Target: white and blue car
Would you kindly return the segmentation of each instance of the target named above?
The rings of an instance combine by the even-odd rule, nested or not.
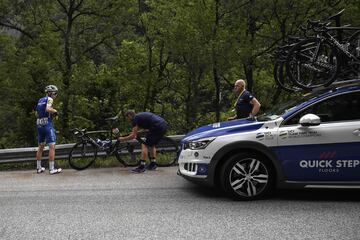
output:
[[[256,121],[249,119],[242,119],[211,124],[194,130],[186,135],[182,142],[182,147],[179,157],[179,174],[190,181],[201,183],[212,187],[219,186],[227,193],[236,199],[249,200],[262,198],[271,193],[274,188],[360,188],[360,82],[358,84],[354,84],[320,90],[273,109],[273,110],[258,117]]]

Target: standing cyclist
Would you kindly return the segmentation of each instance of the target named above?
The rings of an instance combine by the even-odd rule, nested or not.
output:
[[[37,173],[41,173],[45,171],[45,168],[41,166],[41,161],[44,148],[46,143],[49,145],[49,174],[55,174],[59,173],[63,170],[60,168],[54,168],[55,150],[56,136],[54,128],[52,123],[53,117],[57,116],[57,110],[53,108],[53,101],[56,97],[58,92],[58,88],[54,85],[47,85],[45,89],[46,96],[39,99],[37,104],[36,111],[37,121],[36,121],[38,133],[38,144],[39,142],[38,150],[36,155],[37,163]]]
[[[141,112],[136,114],[134,110],[128,110],[125,114],[127,121],[131,123],[133,127],[131,133],[127,136],[118,138],[118,141],[126,141],[137,138],[137,135],[140,129],[146,130],[147,133],[145,142],[141,144],[141,157],[139,166],[131,170],[136,173],[141,173],[146,171],[144,170],[154,170],[157,168],[156,157],[156,146],[159,142],[166,132],[168,127],[167,123],[164,119],[157,115],[153,113],[147,112]],[[145,165],[147,157],[149,156],[148,147],[150,148],[150,162],[147,166]]]

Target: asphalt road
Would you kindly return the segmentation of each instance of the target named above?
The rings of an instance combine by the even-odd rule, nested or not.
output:
[[[79,172],[72,170],[66,170],[59,175],[37,174],[32,171],[18,171],[0,172],[0,239],[168,239],[312,239],[360,239],[360,190],[356,191],[281,191],[270,199],[250,202],[237,202],[227,198],[211,190],[196,186],[176,175],[176,166],[142,174],[131,174],[128,169],[122,168],[91,169]]]

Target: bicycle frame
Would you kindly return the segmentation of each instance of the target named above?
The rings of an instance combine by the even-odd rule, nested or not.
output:
[[[325,39],[331,40],[329,41],[335,46],[344,54],[356,62],[360,63],[357,58],[358,57],[356,57],[345,48],[341,43],[337,41],[334,37],[327,33],[325,33]]]
[[[311,23],[311,22],[308,23],[312,26],[309,27],[314,30],[313,31],[317,33],[316,37],[319,38],[321,42],[327,40],[334,46],[344,54],[344,55],[358,63],[360,63],[357,57],[352,54],[352,53],[348,51],[347,46],[348,46],[348,42],[345,44],[341,44],[342,40],[342,35],[344,31],[356,31],[347,38],[349,40],[351,39],[360,32],[360,28],[358,27],[341,26],[333,27],[327,27],[327,24],[323,24],[315,22]],[[336,30],[337,34],[336,38],[328,32],[335,30]],[[318,55],[317,54],[319,49],[317,49],[314,59],[317,59]],[[360,49],[358,50],[359,46],[357,49],[360,53]],[[320,45],[319,43],[318,48]]]
[[[77,137],[80,138],[82,143],[85,143],[90,142],[94,144],[99,149],[97,150],[101,149],[106,150],[107,156],[108,156],[114,153],[118,144],[116,142],[115,144],[111,143],[111,144],[108,148],[104,148],[97,143],[93,138],[89,136],[89,134],[98,133],[108,133],[112,140],[113,135],[111,130],[109,131],[106,130],[92,131],[87,132],[83,130],[75,129],[74,135],[76,135],[80,134],[81,135]]]
[[[344,47],[337,39],[327,32],[322,32],[321,36],[318,33],[317,37],[319,41],[316,47],[315,53],[310,60],[310,62],[326,68],[331,69],[325,62],[318,62],[320,49],[322,43],[327,40],[337,49],[345,56],[353,61],[353,64],[359,64],[360,66],[360,60],[350,52],[348,51],[347,47]],[[312,70],[317,70],[315,66],[307,65],[308,67],[314,69]],[[342,55],[336,54],[336,58]],[[360,47],[357,47],[358,51],[360,52]],[[344,64],[344,60],[339,62]],[[352,35],[353,36],[359,32],[357,32]],[[304,50],[307,51],[306,47]],[[359,43],[360,45],[360,40]]]
[[[320,47],[321,47],[321,43],[324,42],[325,38],[319,36],[318,39],[318,40],[314,54],[311,58],[308,58],[308,56],[302,55],[304,57],[308,59],[309,59],[309,63],[312,63],[310,64],[305,64],[307,67],[312,69],[316,71],[320,71],[315,66],[311,65],[312,64],[316,64],[316,65],[324,67],[330,70],[333,68],[324,62],[320,62],[318,61],[319,57]],[[313,45],[308,45],[309,48],[305,48],[301,50],[304,52],[305,52],[313,48]]]

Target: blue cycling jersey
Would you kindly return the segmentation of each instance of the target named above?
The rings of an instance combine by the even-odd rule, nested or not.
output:
[[[51,113],[47,112],[46,109],[47,106],[52,106],[53,100],[52,98],[48,97],[44,97],[39,99],[36,109],[37,113],[37,125],[39,126],[43,126],[52,125],[52,120]]]
[[[38,133],[38,141],[39,145],[47,143],[48,144],[55,144],[56,142],[56,134],[52,124],[52,114],[46,111],[47,106],[51,107],[53,103],[53,99],[50,97],[44,97],[39,99],[36,109],[37,117],[37,121],[36,121]]]

